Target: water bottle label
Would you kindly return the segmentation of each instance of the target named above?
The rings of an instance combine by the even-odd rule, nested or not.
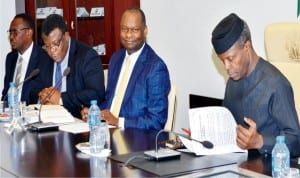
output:
[[[11,106],[12,104],[12,96],[10,95],[9,94],[7,100],[8,98],[8,105]]]
[[[277,153],[276,155],[272,157],[272,171],[273,177],[285,177],[287,174],[290,166],[289,163],[289,156],[285,153]]]
[[[12,96],[10,93],[8,96],[8,105],[10,106],[14,105],[18,103],[18,95]]]

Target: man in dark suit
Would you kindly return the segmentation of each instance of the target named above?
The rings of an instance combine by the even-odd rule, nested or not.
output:
[[[44,22],[42,28],[42,38],[44,42],[46,51],[52,59],[51,63],[49,64],[48,69],[41,74],[41,80],[47,81],[48,86],[53,86],[44,89],[39,93],[40,101],[45,104],[58,104],[62,105],[74,116],[80,118],[80,114],[81,106],[90,104],[90,100],[97,100],[100,104],[104,99],[105,90],[104,87],[104,79],[102,63],[97,52],[90,47],[78,41],[71,39],[64,20],[62,16],[56,14],[52,14],[47,17]],[[63,77],[63,72],[69,67],[71,72],[65,77]]]
[[[160,57],[155,53],[149,45],[145,42],[148,30],[146,24],[145,16],[142,10],[137,8],[130,8],[124,12],[121,21],[121,33],[120,31],[121,42],[124,48],[114,54],[110,60],[108,74],[108,83],[106,93],[106,101],[101,105],[102,113],[102,119],[106,120],[109,124],[125,128],[133,128],[152,129],[159,130],[163,128],[166,122],[168,107],[168,96],[170,89],[170,84],[169,73],[167,67]],[[124,80],[124,74],[126,70],[126,61],[130,58],[128,81],[123,98],[118,109],[118,97],[122,92],[120,89]],[[82,114],[83,118],[86,119],[88,109],[83,109]]]
[[[4,87],[2,91],[2,96],[1,100],[7,100],[6,96],[9,88],[9,83],[12,81],[16,83],[16,85],[20,84],[18,88],[19,90],[19,97],[20,101],[26,101],[27,104],[31,104],[33,103],[30,99],[30,93],[33,87],[33,78],[22,84],[21,82],[31,74],[33,70],[38,68],[41,63],[50,59],[49,57],[43,49],[37,45],[33,43],[34,23],[32,19],[29,15],[25,14],[19,14],[15,16],[10,25],[10,29],[8,30],[10,43],[11,45],[12,51],[7,55],[6,60],[5,68]],[[19,65],[19,74],[20,78],[17,77],[17,71]]]

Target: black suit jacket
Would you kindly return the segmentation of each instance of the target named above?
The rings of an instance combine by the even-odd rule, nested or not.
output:
[[[18,57],[18,53],[16,50],[12,50],[11,52],[7,54],[5,68],[4,87],[2,91],[2,96],[1,100],[7,100],[6,96],[9,88],[9,83],[14,80],[14,74]],[[44,60],[50,60],[49,56],[46,53],[42,48],[35,44],[33,44],[33,47],[28,66],[26,71],[25,78],[27,78],[34,69],[40,68],[40,67]],[[21,101],[26,101],[27,104],[33,104],[34,102],[30,100],[30,96],[31,90],[35,87],[39,87],[39,85],[33,85],[35,78],[31,78],[33,79],[27,81],[27,82],[23,83],[21,97]]]
[[[105,93],[104,82],[104,77],[101,59],[95,50],[88,46],[80,42],[75,40],[71,40],[70,48],[69,53],[68,65],[70,68],[70,73],[67,77],[67,87],[66,92],[62,92],[61,95],[64,107],[75,117],[81,118],[80,111],[82,106],[90,106],[90,100],[97,100],[99,105],[103,102]],[[43,88],[52,86],[53,75],[54,69],[54,62],[52,59],[49,63],[45,63],[42,70],[43,71],[39,77],[39,83],[43,83],[45,87]]]

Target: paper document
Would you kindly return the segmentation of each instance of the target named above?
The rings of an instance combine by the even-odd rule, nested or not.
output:
[[[88,123],[78,119],[75,120],[77,121],[70,123],[64,124],[59,126],[59,130],[72,133],[75,134],[80,133],[87,132],[91,131],[89,130],[89,126]],[[116,128],[115,126],[109,125],[108,124],[108,128]]]
[[[46,122],[61,123],[74,122],[75,120],[75,119],[63,106],[57,105],[43,105],[41,108],[41,114],[40,112],[42,122]]]
[[[223,107],[215,106],[217,107],[208,107],[194,108],[189,110],[189,119],[191,134],[191,138],[201,141],[207,140],[213,143],[214,147],[211,149],[204,148],[200,143],[181,137],[180,138],[187,149],[193,152],[197,155],[207,155],[220,154],[234,152],[245,152],[248,150],[243,150],[238,147],[236,143],[236,123],[231,113],[227,108]]]
[[[74,134],[78,133],[89,132],[89,127],[87,123],[85,122],[74,122],[76,123],[72,123],[64,125],[59,126],[59,130],[61,130],[67,132],[74,133]]]

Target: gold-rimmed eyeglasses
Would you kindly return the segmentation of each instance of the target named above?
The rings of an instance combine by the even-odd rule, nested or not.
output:
[[[21,31],[26,30],[31,28],[28,27],[23,27],[25,28],[15,29],[11,29],[7,30],[7,32],[10,36],[11,35],[17,36]]]
[[[44,47],[46,51],[51,51],[56,52],[61,46],[64,36],[63,34],[62,37],[56,42],[54,42],[50,45],[45,45]]]

